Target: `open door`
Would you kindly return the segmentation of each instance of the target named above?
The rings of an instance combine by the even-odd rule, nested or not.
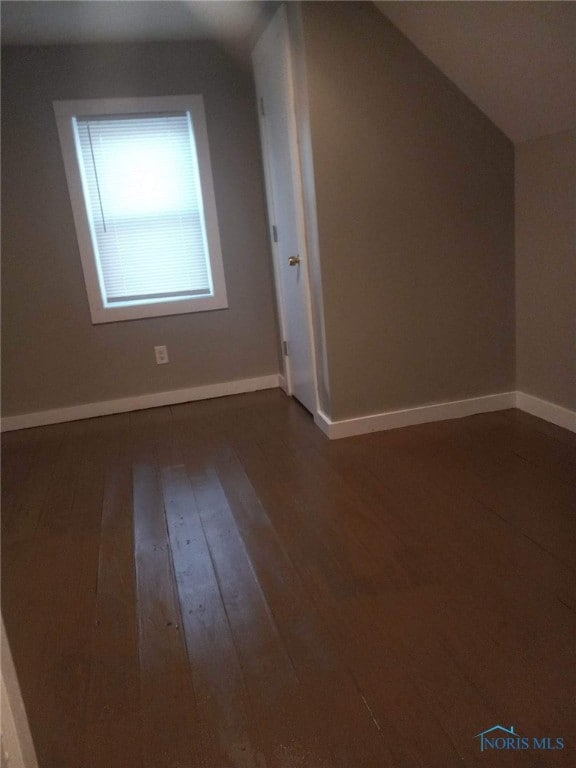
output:
[[[285,374],[287,392],[295,397],[313,414],[317,413],[317,388],[307,252],[305,241],[302,196],[294,106],[288,23],[285,9],[283,5],[277,12],[258,42],[252,55],[260,117],[261,137],[276,287],[283,343]]]

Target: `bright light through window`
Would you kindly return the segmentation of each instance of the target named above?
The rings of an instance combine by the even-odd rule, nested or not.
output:
[[[86,247],[82,254],[93,318],[97,315],[95,322],[177,312],[174,302],[184,303],[184,311],[221,308],[226,302],[203,113],[198,97],[182,97],[195,100],[188,110],[138,110],[139,100],[113,100],[106,102],[79,102],[77,111],[71,108],[76,102],[63,102],[66,119],[58,118],[63,149],[70,132],[75,142],[75,167],[67,161],[67,174],[80,180],[84,198],[81,215],[73,198],[79,241],[82,247],[85,229],[89,235],[91,258],[87,268]],[[113,105],[112,114],[98,110],[98,104]],[[96,303],[93,296],[94,282],[98,284],[99,298]],[[149,306],[144,315],[137,307]],[[88,114],[83,114],[82,105],[88,105]],[[122,111],[127,102],[133,109]],[[167,97],[172,105],[177,97]]]
[[[157,215],[197,207],[198,192],[195,187],[192,166],[193,162],[187,118],[133,120],[129,122],[130,132],[149,130],[150,137],[129,136],[127,121],[117,121],[115,125],[94,123],[79,124],[90,126],[93,143],[98,142],[98,172],[102,196],[117,216],[140,216]],[[158,129],[159,122],[166,131],[163,136]],[[107,141],[103,132],[111,136]],[[125,132],[125,136],[117,134]]]

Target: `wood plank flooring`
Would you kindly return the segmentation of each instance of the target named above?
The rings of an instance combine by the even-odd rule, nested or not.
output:
[[[297,403],[276,390],[9,433],[3,436],[2,541],[3,611],[41,768],[450,768],[454,766],[576,766],[576,436],[515,410],[329,442]],[[564,751],[482,752],[476,735],[498,723],[525,737],[564,737]]]

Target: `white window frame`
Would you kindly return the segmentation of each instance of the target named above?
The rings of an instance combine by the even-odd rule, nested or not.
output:
[[[179,96],[60,101],[53,103],[78,241],[91,316],[93,324],[221,309],[228,307],[213,183],[204,105],[202,95],[179,95]],[[115,307],[107,306],[99,272],[97,250],[88,212],[82,180],[74,119],[89,116],[136,115],[162,113],[170,111],[187,111],[191,119],[196,146],[203,203],[206,235],[213,290],[211,295],[173,299],[151,299]]]

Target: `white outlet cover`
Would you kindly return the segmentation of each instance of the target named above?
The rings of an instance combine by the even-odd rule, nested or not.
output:
[[[167,348],[164,344],[160,346],[155,346],[154,349],[155,357],[157,365],[163,364],[167,364],[169,361]]]

